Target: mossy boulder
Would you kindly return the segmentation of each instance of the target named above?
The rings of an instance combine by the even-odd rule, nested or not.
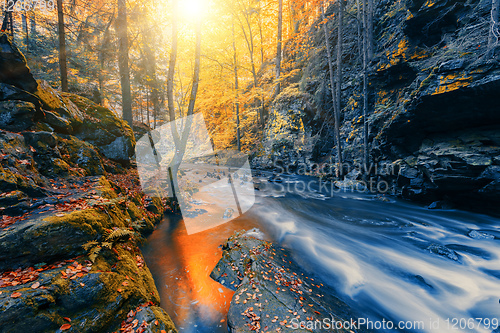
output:
[[[59,149],[62,155],[69,164],[76,168],[82,169],[85,176],[95,176],[104,174],[105,170],[101,157],[94,146],[73,136],[67,136],[61,135],[57,137]]]
[[[110,332],[119,326],[121,322],[131,317],[137,318],[142,325],[143,320],[152,328],[152,332],[158,332],[162,329],[176,331],[170,317],[158,307],[159,297],[149,269],[144,265],[138,249],[132,244],[127,243],[114,246],[114,252],[109,250],[104,256],[100,256],[93,265],[83,257],[70,264],[58,265],[58,268],[42,271],[37,280],[41,287],[36,289],[30,288],[33,283],[4,288],[0,298],[0,326],[3,332],[54,332],[68,322],[67,318],[71,319],[71,331],[82,332]],[[61,273],[74,270],[77,265],[83,266],[88,272],[70,277]],[[9,297],[15,291],[21,295],[16,298]]]
[[[71,100],[63,96],[49,85],[49,83],[43,80],[38,81],[38,88],[35,94],[41,101],[43,109],[46,110],[44,120],[58,132],[66,134],[71,134],[73,130],[81,127],[83,123],[83,114]]]
[[[62,96],[70,99],[83,112],[85,120],[83,126],[74,134],[80,139],[90,143],[97,147],[104,156],[112,160],[122,163],[127,164],[134,153],[135,141],[133,132],[129,125],[123,120],[117,117],[113,112],[108,109],[98,105],[86,98],[71,94],[62,94]]]

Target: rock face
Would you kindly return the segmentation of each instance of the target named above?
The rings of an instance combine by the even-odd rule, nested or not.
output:
[[[445,199],[453,201],[462,207],[482,205],[486,210],[498,209],[498,176],[491,167],[498,165],[500,121],[497,96],[500,90],[500,65],[498,61],[499,47],[488,50],[488,24],[490,17],[491,4],[486,1],[442,1],[384,0],[375,2],[374,53],[370,74],[370,92],[368,117],[372,170],[389,165],[396,171],[390,176],[371,174],[377,178],[383,178],[397,185],[397,192],[404,197],[428,202]],[[303,102],[312,104],[318,111],[312,114],[305,114],[301,121],[313,125],[308,129],[289,134],[288,143],[294,142],[304,135],[320,135],[314,146],[298,154],[302,157],[318,163],[336,159],[333,138],[326,133],[332,133],[331,101],[328,67],[323,32],[320,26],[314,26],[310,32],[310,40],[314,46],[304,67],[302,59],[297,59],[295,70],[301,73],[297,80],[300,92],[294,95]],[[346,164],[357,165],[362,162],[363,143],[362,88],[362,71],[360,58],[352,55],[357,53],[357,29],[355,15],[345,18],[345,43],[353,48],[345,51],[341,122],[341,138]],[[291,104],[283,104],[278,96],[270,107],[270,120],[275,118],[272,113],[287,114]],[[265,142],[271,139],[282,123],[267,121]],[[332,19],[329,26],[332,49],[337,44],[334,23]],[[265,146],[262,152],[269,153]]]
[[[37,83],[32,76],[26,62],[26,60],[20,51],[13,44],[7,34],[1,33],[0,36],[0,82],[10,84],[22,90],[33,93],[37,90]]]
[[[308,276],[292,259],[289,252],[271,243],[255,238],[258,233],[254,231],[233,235],[223,246],[223,256],[211,274],[212,278],[227,287],[235,291],[228,314],[228,326],[231,332],[276,332],[311,332],[311,323],[328,318],[328,324],[344,323],[356,318],[348,306],[334,295],[333,291],[319,279]],[[336,332],[366,332],[353,327],[349,328],[346,324]],[[335,328],[323,326],[323,330],[317,328],[313,331],[324,331],[335,330]]]
[[[14,132],[33,131],[46,131],[53,132],[58,135],[69,135],[93,145],[93,149],[100,152],[105,158],[127,165],[134,152],[135,138],[131,128],[109,110],[100,106],[85,98],[72,94],[62,94],[56,91],[45,81],[36,81],[30,73],[25,59],[18,49],[6,35],[2,33],[0,40],[0,129]]]
[[[315,125],[314,117],[316,112],[312,99],[306,94],[299,91],[298,85],[293,85],[286,88],[276,99],[269,113],[268,123],[273,125],[265,127],[263,146],[259,156],[254,159],[253,163],[265,167],[271,167],[279,160],[281,164],[293,165],[301,160],[303,161],[312,159],[312,151],[320,135],[313,135],[312,127]]]

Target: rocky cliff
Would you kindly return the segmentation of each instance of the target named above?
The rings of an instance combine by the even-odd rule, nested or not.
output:
[[[394,183],[396,193],[404,197],[427,202],[445,200],[491,211],[497,209],[496,203],[500,197],[500,116],[497,97],[500,92],[500,67],[498,46],[488,53],[488,41],[491,1],[469,0],[450,0],[436,1],[410,0],[388,1],[375,1],[374,54],[369,77],[370,106],[368,115],[371,170],[372,177]],[[322,25],[316,24],[310,31],[311,48],[308,54],[302,54],[308,61],[303,61],[297,56],[295,69],[300,73],[270,106],[263,147],[254,163],[259,166],[270,167],[276,157],[294,165],[297,156],[289,156],[290,147],[300,156],[298,160],[310,163],[336,161],[332,132],[333,123],[328,67]],[[361,60],[358,55],[356,7],[348,7],[344,40],[341,129],[341,138],[345,161],[352,166],[361,164],[363,151],[362,80]],[[337,44],[336,24],[333,18],[328,25],[332,47]],[[352,172],[349,177],[362,177],[360,172]],[[383,169],[392,171],[387,174],[377,171]],[[326,14],[332,14],[334,10],[332,5]],[[276,121],[293,117],[293,121]],[[279,144],[273,139],[281,137]]]

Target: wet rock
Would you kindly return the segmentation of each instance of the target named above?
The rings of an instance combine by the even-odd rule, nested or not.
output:
[[[470,237],[474,239],[495,239],[495,236],[491,234],[484,232],[475,230],[471,230],[466,234]]]
[[[234,213],[234,209],[230,208],[228,208],[224,211],[223,215],[223,219],[229,219],[233,217]]]
[[[36,281],[40,286],[33,289],[34,282],[5,288],[0,295],[0,324],[3,332],[55,332],[70,319],[71,330],[82,332],[104,332],[111,331],[123,320],[130,318],[131,312],[141,323],[145,321],[153,332],[159,332],[160,328],[177,332],[168,315],[156,306],[160,301],[148,268],[144,266],[138,267],[136,260],[136,248],[128,250],[118,246],[116,250],[121,260],[117,261],[117,257],[109,255],[105,260],[102,256],[93,264],[87,260],[69,260],[61,264],[49,265],[42,263],[37,267],[55,266],[54,268],[41,272]],[[18,293],[15,298],[10,296],[14,293]]]
[[[426,208],[433,210],[431,209],[453,209],[453,204],[448,201],[436,201],[432,203]]]
[[[106,157],[112,160],[116,161],[125,162],[129,161],[129,159],[133,154],[134,149],[131,140],[123,136],[122,136],[115,139],[114,141],[107,145],[99,147],[101,153]]]
[[[454,251],[450,249],[443,245],[437,244],[432,244],[426,249],[428,250],[432,253],[442,256],[455,261],[459,261],[459,255]]]
[[[7,34],[2,33],[0,36],[0,82],[11,84],[23,90],[33,93],[37,90],[37,83],[31,74],[26,62],[26,60],[22,54],[12,41]]]
[[[41,106],[40,101],[37,96],[26,91],[20,89],[12,85],[4,83],[0,83],[0,101],[17,100],[33,103],[38,110]]]
[[[53,133],[44,131],[40,131],[36,132],[23,132],[22,134],[25,138],[26,142],[30,145],[35,147],[38,146],[43,147],[41,146],[45,145],[51,148],[55,148],[57,145],[57,139],[55,135]],[[40,145],[37,143],[40,143],[44,145]]]
[[[4,101],[0,102],[0,128],[11,131],[18,132],[25,130],[33,126],[33,120],[35,116],[36,112],[35,106],[29,102],[22,101],[16,100],[18,101]]]
[[[333,290],[316,277],[309,276],[292,260],[288,251],[273,244],[254,237],[261,234],[254,230],[249,233],[238,233],[231,237],[223,246],[224,251],[222,258],[212,272],[211,277],[228,288],[235,290],[228,313],[228,327],[231,332],[251,332],[255,331],[308,332],[305,328],[298,328],[300,321],[305,321],[307,317],[312,321],[326,318],[339,320],[355,318],[350,308],[336,296]],[[339,332],[352,332],[347,328],[337,330]]]
[[[463,68],[465,63],[463,59],[454,59],[447,61],[439,65],[439,72],[443,72],[450,71],[458,70]]]
[[[67,134],[71,134],[73,131],[73,129],[70,122],[54,113],[49,111],[44,112],[45,116],[45,120],[50,126],[54,128],[54,130],[60,133]]]

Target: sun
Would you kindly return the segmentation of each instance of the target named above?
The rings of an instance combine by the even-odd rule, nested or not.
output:
[[[179,5],[180,13],[183,17],[188,19],[193,20],[201,19],[204,15],[207,9],[207,4],[208,0],[179,0],[178,5]]]

